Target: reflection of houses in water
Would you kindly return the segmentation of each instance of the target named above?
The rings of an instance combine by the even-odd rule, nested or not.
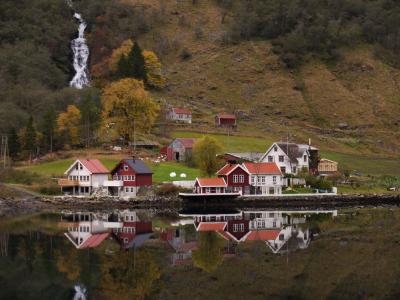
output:
[[[214,231],[218,233],[227,240],[231,242],[262,241],[266,244],[273,253],[283,253],[300,249],[304,249],[308,247],[312,237],[309,229],[300,225],[306,223],[309,216],[317,214],[323,214],[337,216],[337,210],[331,211],[243,211],[239,213],[231,214],[190,214],[192,215],[183,214],[179,216],[186,217],[191,216],[195,227],[197,231]]]
[[[160,239],[167,242],[176,252],[172,254],[171,261],[172,265],[176,266],[179,265],[186,265],[192,263],[192,251],[197,250],[197,239],[189,239],[184,229],[182,228],[170,228],[163,230],[160,234]]]
[[[77,249],[94,248],[98,247],[102,242],[108,238],[112,238],[119,242],[124,249],[141,246],[152,234],[152,222],[140,221],[135,211],[124,210],[111,213],[100,213],[86,212],[66,213],[62,214],[60,225],[67,228],[65,235],[68,239]]]

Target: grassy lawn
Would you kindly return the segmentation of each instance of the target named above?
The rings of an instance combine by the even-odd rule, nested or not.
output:
[[[216,139],[220,142],[222,146],[224,151],[229,152],[264,152],[271,145],[273,141],[268,139],[254,137],[232,136],[225,135],[219,134],[206,134],[184,131],[176,131],[171,135],[175,138],[186,138],[200,138],[205,135],[214,137]]]
[[[200,175],[200,171],[197,169],[188,167],[184,164],[173,162],[163,162],[165,163],[153,164],[148,164],[154,173],[153,177],[153,181],[157,183],[160,182],[176,180],[193,180]],[[20,169],[47,177],[61,177],[67,169],[74,161],[71,159],[64,159],[60,160],[22,167]],[[111,158],[98,158],[110,171],[114,167],[119,160]],[[168,175],[172,172],[175,172],[178,176],[174,178],[172,178]],[[188,176],[185,178],[181,178],[180,174],[184,173]]]
[[[322,151],[320,155],[323,157],[334,160],[339,162],[339,170],[348,170],[352,171],[356,170],[360,172],[364,175],[400,175],[400,159],[389,158],[379,157],[374,157],[358,155],[348,154],[333,152],[326,152]]]
[[[163,162],[165,163],[154,164],[150,166],[153,172],[154,172],[153,177],[153,182],[159,183],[160,182],[178,180],[194,180],[195,178],[200,176],[200,171],[197,169],[188,167],[182,163],[170,162]],[[169,177],[171,172],[176,172],[177,176],[173,178]],[[184,173],[188,176],[185,178],[180,178],[180,174]]]

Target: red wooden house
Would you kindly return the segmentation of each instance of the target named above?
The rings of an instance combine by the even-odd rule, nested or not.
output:
[[[249,194],[250,190],[249,178],[249,174],[243,166],[239,164],[229,164],[229,163],[216,172],[217,176],[224,179],[227,185],[227,192],[239,192],[242,194]]]
[[[227,185],[224,179],[222,178],[196,178],[195,185],[194,184],[195,193],[200,194],[221,194],[226,193],[226,189]]]
[[[148,186],[152,186],[152,172],[142,160],[133,158],[135,159],[125,159],[119,162],[116,166],[111,172],[113,180],[118,182],[122,182],[121,186],[115,187],[111,194],[116,194],[120,196],[125,196],[134,197],[140,189],[141,187]]]
[[[215,125],[218,127],[229,127],[233,128],[237,126],[236,117],[235,115],[229,114],[218,114],[215,118]]]

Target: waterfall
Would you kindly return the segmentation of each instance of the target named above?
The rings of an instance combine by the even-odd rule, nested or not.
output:
[[[79,89],[90,85],[87,64],[89,56],[89,48],[86,43],[86,40],[84,36],[84,33],[87,25],[85,21],[79,13],[75,12],[73,17],[79,22],[78,33],[78,37],[71,41],[71,48],[73,52],[73,65],[75,72],[74,78],[70,81],[70,86]],[[67,4],[73,9],[72,0],[67,0]]]
[[[74,288],[75,294],[73,298],[73,300],[85,300],[87,299],[86,294],[86,290],[85,288],[78,285],[75,285]]]

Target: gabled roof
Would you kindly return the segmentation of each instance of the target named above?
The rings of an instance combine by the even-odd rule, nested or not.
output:
[[[321,158],[319,162],[327,162],[331,163],[338,164],[338,162],[324,158]]]
[[[314,150],[318,150],[318,148],[305,144],[300,144],[284,142],[283,141],[281,142],[277,142],[272,144],[272,145],[261,158],[260,160],[264,159],[267,154],[272,150],[274,146],[278,146],[289,158],[293,163],[298,163],[298,158],[302,158],[301,157],[305,151]]]
[[[266,241],[271,240],[275,240],[277,239],[280,233],[280,230],[253,230],[255,231],[250,231],[250,232],[246,237],[246,241],[252,241],[259,240]]]
[[[92,248],[98,247],[105,239],[109,237],[110,234],[108,233],[100,233],[98,234],[93,234],[83,243],[78,247],[79,249]]]
[[[200,187],[226,187],[227,185],[224,179],[222,178],[196,178],[196,180],[198,183]]]
[[[190,110],[183,108],[172,108],[172,111],[176,114],[187,114],[191,115],[192,114]]]
[[[243,164],[250,174],[265,174],[278,175],[282,175],[282,174],[279,168],[276,164],[276,163],[271,162],[255,163],[244,162]]]
[[[74,167],[77,162],[79,162],[92,174],[108,174],[109,172],[109,170],[97,159],[77,159],[68,169],[64,174],[68,174],[73,167]]]
[[[123,159],[115,166],[111,172],[112,173],[114,173],[120,165],[121,163],[125,163],[129,165],[135,172],[137,174],[153,174],[153,172],[151,170],[142,160],[138,159]]]
[[[246,172],[247,172],[244,167],[239,164],[230,164],[228,163],[219,170],[218,170],[216,174],[219,175],[228,175],[235,170],[235,169],[239,167],[240,168]]]
[[[195,138],[177,138],[173,141],[178,141],[186,148],[193,148],[193,146],[197,139]]]
[[[133,168],[136,174],[153,174],[153,173],[150,169],[142,160],[138,159],[126,159],[122,161],[126,162],[131,168]]]
[[[225,155],[229,155],[237,158],[240,159],[248,161],[257,161],[262,157],[264,153],[256,152],[243,152],[241,153],[225,153]]]
[[[227,222],[200,222],[196,228],[197,231],[224,231],[225,227],[227,226]]]
[[[236,119],[236,116],[232,114],[219,114],[216,116],[220,119]]]

